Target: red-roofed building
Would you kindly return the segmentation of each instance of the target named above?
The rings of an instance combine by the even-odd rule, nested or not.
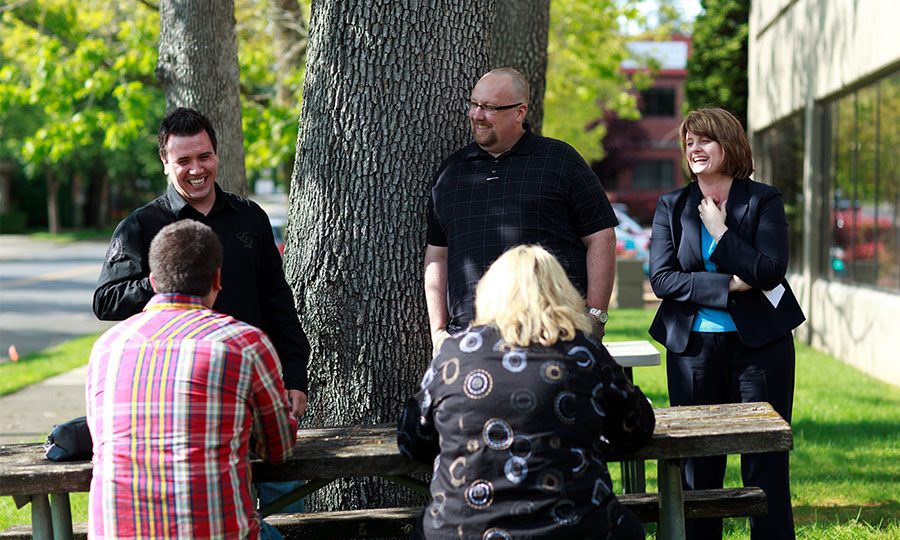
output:
[[[683,84],[687,76],[687,60],[691,53],[691,37],[675,34],[666,41],[632,41],[627,44],[636,59],[623,62],[622,71],[628,74],[649,70],[641,58],[652,58],[660,65],[652,86],[640,92],[637,102],[643,118],[637,121],[622,120],[613,116],[606,119],[607,134],[603,142],[607,157],[601,162],[594,163],[593,167],[602,181],[611,201],[624,203],[633,217],[644,223],[651,222],[657,198],[662,194],[685,184],[686,177],[683,171],[678,131],[682,118],[682,104],[684,100]]]

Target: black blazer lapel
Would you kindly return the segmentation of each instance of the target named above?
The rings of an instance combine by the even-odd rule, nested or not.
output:
[[[701,229],[702,223],[699,217],[699,207],[702,196],[699,187],[696,182],[692,182],[685,191],[684,205],[680,212],[681,234],[678,246],[677,257],[682,267],[686,271],[699,270],[703,268],[703,263],[701,251]]]
[[[737,231],[747,214],[750,202],[750,180],[735,179],[730,189],[728,200],[726,204],[726,226],[732,230]]]

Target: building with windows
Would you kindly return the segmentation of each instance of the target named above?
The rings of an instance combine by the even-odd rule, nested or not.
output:
[[[753,0],[749,26],[749,86],[748,129],[754,149],[757,180],[775,184],[783,192],[792,238],[792,283],[809,321],[800,328],[799,336],[810,344],[893,384],[900,385],[900,131],[900,42],[895,25],[900,18],[900,2],[893,0]]]
[[[631,41],[626,43],[633,58],[622,63],[622,71],[628,75],[650,71],[647,65],[652,61],[658,65],[652,85],[636,96],[642,119],[635,121],[606,118],[607,132],[604,142],[607,158],[594,166],[612,201],[625,203],[632,216],[645,223],[651,222],[658,196],[683,185],[686,179],[683,171],[678,131],[683,118],[681,112],[684,99],[683,84],[687,76],[686,64],[690,54],[691,40],[689,36],[677,35],[663,41]]]

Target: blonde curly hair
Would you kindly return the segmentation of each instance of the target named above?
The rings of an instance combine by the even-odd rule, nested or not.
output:
[[[567,341],[573,339],[577,329],[589,334],[592,325],[586,311],[585,301],[569,280],[560,263],[543,247],[532,245],[521,245],[509,249],[492,264],[476,287],[474,325],[492,325],[497,327],[506,343],[517,346],[527,346],[533,343],[549,346],[560,340]]]

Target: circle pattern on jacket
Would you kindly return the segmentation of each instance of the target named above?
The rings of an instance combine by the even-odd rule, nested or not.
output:
[[[545,382],[552,383],[556,383],[564,380],[566,372],[564,367],[560,362],[554,361],[548,361],[541,365],[541,375]]]
[[[575,423],[577,406],[576,398],[575,394],[569,391],[565,391],[558,394],[554,401],[554,411],[558,419],[562,422],[570,425]]]
[[[513,373],[518,373],[524,370],[527,366],[527,357],[526,353],[519,351],[511,351],[504,354],[501,362],[504,368]]]
[[[594,356],[587,347],[581,346],[575,346],[568,351],[568,355],[574,358],[577,366],[584,369],[591,369],[596,362]]]
[[[526,479],[528,472],[528,464],[526,460],[516,456],[511,456],[506,462],[504,468],[504,474],[509,481],[514,484],[519,484]]]
[[[476,369],[469,373],[466,378],[464,385],[464,391],[467,396],[472,399],[481,399],[485,397],[490,393],[492,386],[492,377],[490,373],[482,369]]]
[[[459,342],[459,347],[462,352],[468,352],[466,353],[477,351],[483,344],[483,340],[482,335],[478,332],[467,332]]]
[[[521,413],[531,413],[536,407],[537,399],[535,394],[531,389],[523,388],[512,393],[510,397],[511,406],[517,411]]]
[[[551,510],[551,516],[556,522],[562,525],[570,525],[576,523],[578,519],[574,502],[568,499],[563,499],[556,503]]]
[[[512,540],[512,536],[506,531],[502,529],[496,528],[493,528],[486,530],[481,540]]]
[[[512,444],[509,449],[510,455],[524,459],[528,459],[532,457],[534,453],[534,444],[532,440],[528,435],[520,434],[516,434]]]
[[[555,492],[559,490],[561,486],[562,478],[563,478],[560,472],[554,469],[546,469],[539,475],[538,482],[538,487],[544,491],[549,492]]]
[[[510,447],[514,440],[514,433],[512,427],[505,420],[494,418],[486,421],[482,432],[485,443],[493,450],[504,450]]]
[[[592,391],[590,402],[594,411],[601,417],[607,416],[603,407],[604,388],[604,384],[601,382],[594,387]]]
[[[490,506],[493,501],[493,487],[492,483],[486,480],[480,479],[473,482],[466,491],[465,497],[467,502],[472,508],[479,509],[484,509]]]

